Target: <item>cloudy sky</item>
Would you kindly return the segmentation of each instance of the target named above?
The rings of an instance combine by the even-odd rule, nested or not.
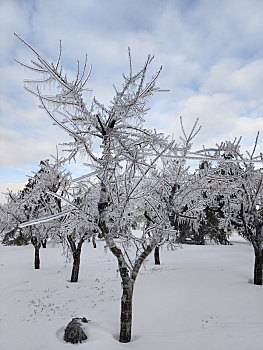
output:
[[[12,33],[16,32],[32,45],[49,61],[56,61],[60,38],[63,45],[63,67],[73,76],[77,61],[83,62],[87,52],[89,62],[94,66],[88,87],[93,90],[87,97],[88,104],[94,94],[103,104],[108,104],[113,94],[113,83],[121,85],[121,74],[128,71],[127,47],[131,48],[135,68],[140,67],[148,54],[154,54],[155,58],[152,67],[153,72],[163,65],[163,70],[159,79],[159,86],[171,92],[156,95],[151,103],[151,109],[147,118],[147,124],[163,132],[179,135],[179,115],[183,116],[185,126],[189,129],[198,116],[202,129],[196,139],[196,148],[203,144],[210,146],[222,140],[231,140],[242,135],[244,148],[252,149],[257,130],[262,131],[259,147],[263,148],[263,0],[74,0],[0,0],[0,188],[1,193],[7,188],[18,190],[27,179],[26,175],[38,169],[39,160],[48,158],[56,152],[56,144],[63,142],[67,137],[62,130],[52,125],[51,121],[38,106],[38,101],[23,89],[23,79],[28,78],[28,73],[13,61],[13,57],[25,62],[30,59],[29,52]],[[82,174],[83,170],[80,163],[74,171],[77,176]]]

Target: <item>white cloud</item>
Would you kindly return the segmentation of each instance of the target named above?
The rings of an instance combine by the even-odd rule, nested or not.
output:
[[[2,115],[0,119],[0,166],[20,165],[24,162],[39,162],[41,159],[49,157],[49,155],[55,153],[57,144],[67,140],[68,136],[58,127],[53,126],[51,120],[36,106],[32,108],[22,108],[12,99],[0,100],[0,108]]]
[[[173,130],[178,130],[178,117],[181,115],[183,119],[186,129],[190,130],[196,118],[199,118],[199,122],[202,128],[199,134],[196,138],[196,145],[198,148],[204,144],[207,146],[212,146],[216,143],[227,140],[232,140],[237,137],[243,136],[244,142],[244,147],[252,146],[258,131],[263,131],[263,115],[261,118],[254,118],[243,116],[246,104],[240,100],[235,100],[231,94],[222,93],[218,94],[208,95],[195,95],[187,98],[174,105],[174,118],[171,118],[171,114],[164,115],[167,125],[166,132],[170,132]],[[260,146],[263,147],[263,132],[260,139]]]
[[[43,140],[36,142],[34,139],[26,138],[18,132],[14,130],[1,128],[0,131],[0,162],[1,166],[20,165],[27,162],[33,161],[38,162],[42,159],[47,158],[52,153],[54,154],[56,150],[55,146],[48,140]]]
[[[0,72],[1,80],[0,97],[1,165],[11,165],[26,162],[36,162],[54,152],[55,144],[64,140],[68,136],[53,125],[45,113],[37,108],[38,101],[22,89],[22,81],[29,74],[13,62],[13,56],[27,62],[31,54],[13,35],[14,30],[31,43],[49,60],[56,60],[60,38],[63,42],[63,65],[73,76],[78,58],[82,62],[87,52],[88,62],[93,64],[93,72],[87,87],[93,88],[94,95],[105,104],[109,103],[113,92],[112,83],[121,84],[121,73],[128,71],[127,46],[131,47],[134,60],[134,67],[141,67],[148,53],[156,55],[151,72],[156,71],[160,65],[164,66],[158,85],[162,88],[170,89],[169,93],[154,97],[149,117],[151,127],[178,134],[178,117],[182,115],[188,130],[198,116],[203,127],[196,140],[198,144],[215,142],[243,134],[245,145],[253,144],[255,134],[258,129],[263,131],[263,99],[262,95],[263,79],[263,51],[262,40],[263,24],[262,20],[263,2],[257,0],[221,1],[200,0],[196,1],[150,0],[143,1],[104,0],[98,1],[74,0],[57,0],[33,1],[1,0],[0,5],[0,15],[1,27],[0,42],[2,54]]]
[[[25,36],[29,31],[29,17],[30,15],[29,6],[26,6],[26,2],[24,1],[19,2],[15,0],[2,0],[0,3],[0,21],[1,25],[0,38],[0,45],[1,51],[0,62],[8,63],[9,59],[12,54],[14,49],[13,35],[14,31],[23,32]]]
[[[242,66],[238,60],[228,59],[229,60],[224,60],[211,67],[211,69],[205,82],[202,88],[202,91],[210,94],[219,91],[224,92],[229,92],[235,95],[239,95],[239,97],[248,100],[261,99],[263,100],[262,94],[263,80],[263,75],[258,73],[263,71],[263,59],[253,61],[249,63]]]

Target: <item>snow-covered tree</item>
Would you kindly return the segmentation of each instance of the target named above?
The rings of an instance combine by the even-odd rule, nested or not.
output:
[[[84,99],[85,87],[89,74],[85,77],[86,67],[86,60],[82,72],[78,66],[75,80],[69,82],[60,65],[61,50],[56,64],[50,64],[45,60],[27,43],[21,39],[31,50],[36,57],[29,66],[22,64],[33,71],[42,75],[43,79],[30,80],[26,82],[26,89],[38,97],[42,106],[55,123],[61,127],[72,137],[72,141],[68,144],[70,151],[68,159],[72,158],[79,152],[86,157],[87,162],[100,183],[99,197],[97,201],[99,218],[98,224],[105,238],[108,247],[117,259],[122,283],[121,319],[120,342],[129,342],[131,338],[132,312],[132,300],[134,284],[141,266],[143,262],[159,242],[163,231],[167,229],[167,225],[161,212],[158,218],[158,222],[143,231],[141,237],[134,237],[130,229],[131,213],[141,200],[145,201],[149,194],[145,190],[145,180],[150,184],[149,171],[156,167],[159,158],[174,145],[155,131],[147,130],[143,127],[144,117],[148,109],[146,105],[155,92],[160,91],[156,84],[156,80],[159,75],[160,70],[146,81],[146,76],[153,57],[149,56],[142,69],[134,73],[130,58],[130,70],[128,75],[123,75],[124,83],[119,91],[115,86],[115,94],[108,109],[94,98],[89,108]],[[101,157],[93,146],[95,141],[100,143]],[[53,83],[52,91],[47,92],[47,88]]]
[[[223,142],[213,149],[208,150],[204,152],[205,156],[216,161],[215,167],[209,169],[208,178],[208,202],[211,207],[219,207],[219,203],[218,198],[220,198],[220,209],[225,213],[221,221],[221,226],[227,228],[235,227],[243,237],[253,244],[255,257],[254,272],[254,284],[262,285],[263,251],[263,175],[262,168],[256,168],[255,164],[263,164],[263,157],[261,152],[258,156],[255,156],[256,147],[259,134],[258,133],[254,148],[252,153],[247,152],[248,156],[246,159],[240,150],[240,140],[232,142],[229,141]]]
[[[10,191],[6,194],[6,203],[0,205],[0,235],[3,245],[26,245],[30,243],[30,237],[22,234],[21,230],[18,229],[18,223],[21,222],[18,217],[17,213],[15,213],[16,208],[14,206],[12,209],[13,198],[15,198],[15,194]]]
[[[162,212],[165,217],[165,221],[169,224],[166,226],[171,228],[163,232],[163,236],[159,243],[155,248],[154,256],[155,260],[155,264],[160,264],[159,247],[164,244],[167,244],[174,249],[178,241],[178,229],[175,224],[176,220],[181,220],[179,221],[194,219],[193,211],[183,214],[182,209],[188,204],[188,208],[192,207],[192,196],[189,196],[189,189],[193,189],[193,177],[187,166],[185,157],[191,148],[193,139],[200,129],[197,126],[197,120],[188,136],[185,132],[181,118],[181,127],[183,134],[181,137],[181,142],[173,147],[161,157],[161,161],[159,163],[158,169],[153,169],[150,173],[152,180],[152,196],[151,201],[145,201],[145,208],[144,213],[147,226],[155,223],[158,218],[157,213]]]
[[[176,223],[179,228],[179,237],[180,243],[187,243],[188,239],[190,243],[197,244],[205,244],[207,239],[209,239],[217,244],[229,244],[225,230],[220,226],[220,222],[224,217],[224,213],[222,209],[223,204],[222,200],[222,196],[218,195],[218,191],[214,193],[209,187],[210,182],[209,175],[209,169],[211,169],[211,164],[206,161],[202,161],[195,173],[199,175],[194,177],[197,178],[198,188],[196,187],[198,202],[202,204],[202,208],[196,214],[195,224],[192,228],[189,222],[181,223]],[[216,196],[211,202],[211,197]],[[212,201],[214,205],[210,205]]]
[[[96,234],[98,231],[98,210],[97,205],[94,206],[98,197],[98,187],[92,184],[92,187],[87,187],[83,184],[78,183],[77,189],[71,188],[71,193],[70,197],[72,198],[70,205],[76,210],[70,212],[62,221],[60,228],[60,231],[63,245],[69,249],[73,259],[73,263],[71,277],[71,282],[77,282],[78,280],[80,264],[81,252],[83,243],[88,239],[92,239],[94,245]]]
[[[251,165],[245,169],[240,170],[238,174],[238,180],[235,186],[235,191],[231,197],[229,203],[231,223],[236,227],[237,227],[240,234],[251,243],[254,249],[255,258],[254,267],[254,284],[259,285],[263,284],[262,272],[263,270],[263,169],[256,169]]]
[[[134,287],[140,268],[147,257],[160,242],[166,233],[171,231],[170,220],[167,221],[167,207],[153,198],[153,191],[152,174],[157,168],[162,157],[173,148],[173,157],[185,158],[189,151],[183,141],[179,146],[154,130],[147,130],[144,126],[144,119],[148,111],[147,104],[154,94],[161,90],[155,85],[161,69],[148,79],[149,66],[154,57],[149,56],[141,69],[134,73],[129,51],[129,58],[130,67],[128,75],[123,75],[124,82],[120,89],[114,86],[115,94],[107,108],[94,97],[89,107],[86,101],[85,96],[86,86],[90,73],[86,74],[87,62],[86,58],[83,69],[77,63],[77,72],[74,80],[69,81],[61,65],[61,49],[56,63],[49,63],[29,44],[22,39],[18,37],[31,51],[35,58],[28,64],[20,63],[25,67],[43,77],[24,82],[25,88],[39,99],[41,106],[46,112],[55,124],[65,130],[71,137],[68,147],[69,152],[67,157],[68,161],[80,153],[91,170],[91,174],[98,179],[100,187],[96,201],[98,212],[98,225],[106,241],[107,246],[117,260],[122,284],[120,342],[129,342],[131,338],[132,318],[132,304]],[[134,235],[131,229],[133,213],[137,210],[143,211],[146,203],[155,216],[148,226],[143,229],[140,235]],[[194,196],[190,187],[183,197],[173,195],[173,202],[181,203],[182,198],[188,196],[187,202],[191,203],[190,198]],[[186,219],[192,218],[192,207],[190,204],[182,215]],[[156,178],[155,185],[162,183],[161,176]],[[197,183],[192,178],[191,186]],[[175,182],[174,191],[178,190]],[[99,143],[100,149],[96,148]]]
[[[43,222],[39,225],[26,226],[24,223],[54,214],[61,210],[61,199],[50,195],[49,192],[56,193],[62,195],[68,185],[69,175],[63,171],[59,162],[52,164],[47,160],[40,162],[40,170],[30,177],[27,183],[23,189],[17,193],[9,192],[7,197],[6,214],[8,217],[8,223],[12,226],[12,230],[16,230],[21,233],[24,237],[29,238],[35,250],[35,258],[34,263],[35,269],[40,269],[40,251],[41,245],[45,246],[48,237],[53,233],[55,234],[59,227],[59,222]]]

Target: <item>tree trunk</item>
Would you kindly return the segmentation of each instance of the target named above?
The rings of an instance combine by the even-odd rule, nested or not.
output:
[[[36,237],[32,237],[31,240],[31,242],[34,247],[34,268],[36,269],[40,269],[40,250],[41,244],[39,244]]]
[[[42,247],[45,248],[46,248],[47,244],[47,239],[43,239],[42,242]]]
[[[155,265],[160,265],[160,257],[159,246],[156,246],[154,252],[154,257]]]
[[[133,268],[131,272],[131,276],[129,276],[129,271],[120,250],[116,247],[111,249],[115,256],[118,256],[120,274],[122,278],[122,284],[123,292],[121,302],[121,315],[120,336],[119,341],[123,343],[131,342],[132,315],[132,304],[134,285],[141,266],[142,264],[156,246],[156,241],[152,241],[152,245],[148,245],[136,260],[134,264]]]
[[[85,240],[81,239],[80,240],[77,246],[76,245],[75,241],[70,234],[69,236],[68,234],[67,238],[70,245],[73,257],[73,263],[71,277],[71,282],[78,282],[79,271],[80,265],[80,260],[82,245],[84,241]],[[73,231],[73,237],[75,234],[75,228]]]
[[[262,285],[262,280],[263,258],[263,252],[261,251],[256,251],[255,249],[255,255],[254,272],[254,284],[257,285]]]
[[[92,241],[93,247],[96,248],[97,246],[96,245],[96,241],[94,237],[93,236]]]
[[[119,341],[122,343],[126,343],[130,342],[131,338],[132,318],[132,308],[133,288],[133,283],[130,279],[126,284],[122,283],[123,288],[121,302],[121,309],[120,330],[120,334]]]
[[[34,246],[35,250],[35,260],[34,265],[35,269],[40,269],[40,249],[39,245],[36,245]]]
[[[79,271],[80,265],[80,261],[81,249],[77,249],[73,254],[73,263],[71,277],[71,282],[78,282]]]
[[[129,266],[126,262],[124,255],[121,249],[117,247],[107,225],[107,217],[108,199],[106,187],[102,182],[101,184],[100,201],[98,205],[99,215],[99,225],[101,230],[104,234],[105,239],[108,247],[118,261],[119,270],[122,281],[121,315],[120,320],[120,331],[119,342],[123,343],[127,343],[131,341],[132,317],[132,302],[134,286],[138,273],[142,264],[152,251],[159,242],[160,237],[157,239],[152,240],[151,244],[147,246],[136,260],[133,265],[132,271],[130,271]]]

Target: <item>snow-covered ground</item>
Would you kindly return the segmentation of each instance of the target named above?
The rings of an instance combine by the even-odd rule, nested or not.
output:
[[[119,329],[120,295],[121,291],[115,258],[109,252],[105,255],[103,242],[98,242],[98,248],[94,249],[91,244],[84,244],[79,283],[69,283],[71,264],[66,264],[59,248],[51,245],[41,251],[41,270],[33,270],[33,246],[19,247],[8,247],[0,246],[0,350],[58,350],[65,349],[116,350],[120,349],[147,350],[263,350],[263,287],[252,285],[251,280],[253,273],[253,251],[250,245],[239,239],[231,246],[208,245],[204,246],[186,246],[175,251],[161,250],[162,265],[154,267],[152,255],[142,269],[135,286],[133,325],[133,341],[128,344],[121,344],[116,340]],[[64,328],[71,319],[78,316],[90,319],[86,329],[88,339],[85,343],[74,345],[62,341]]]

